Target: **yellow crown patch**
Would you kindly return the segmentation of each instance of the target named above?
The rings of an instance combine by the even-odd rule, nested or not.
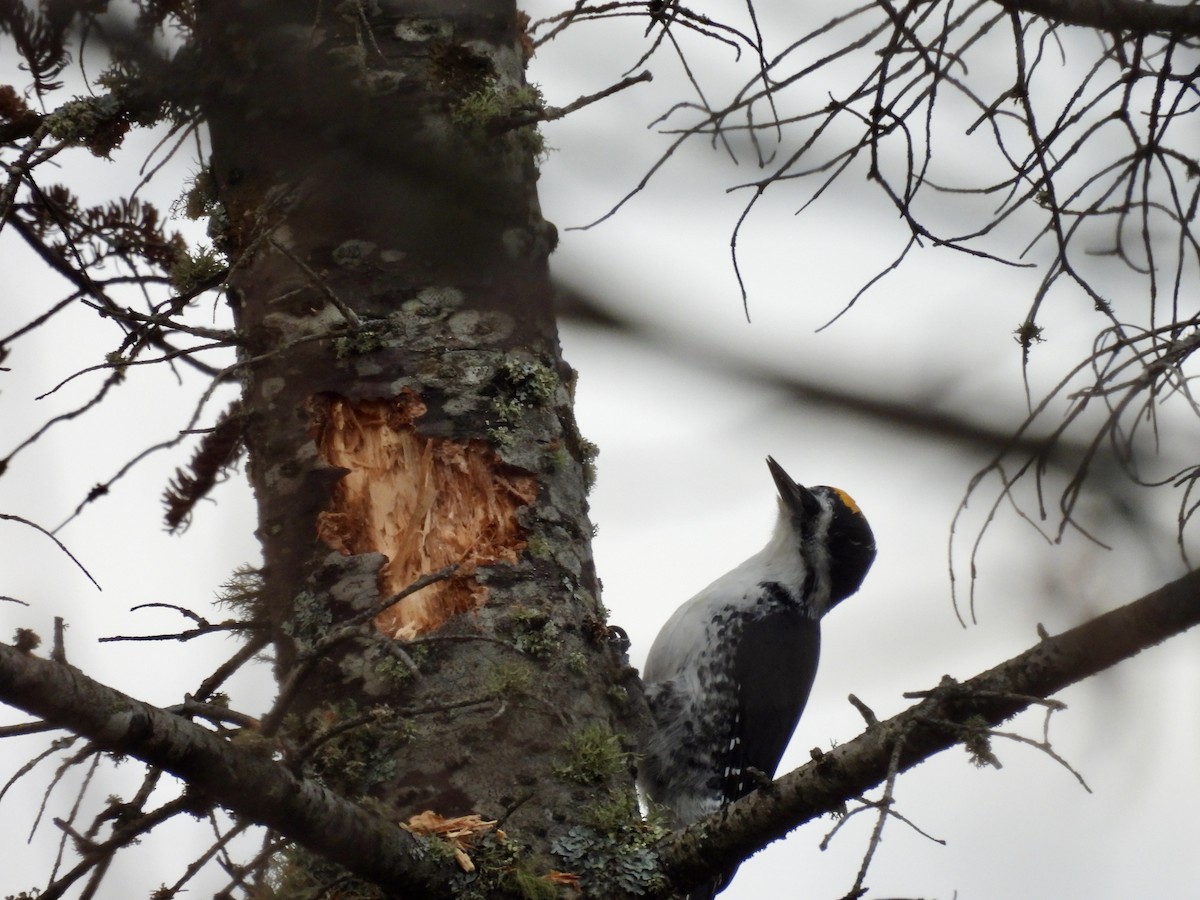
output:
[[[837,488],[831,488],[846,506],[849,510],[858,515],[863,515],[857,504],[849,494]]]

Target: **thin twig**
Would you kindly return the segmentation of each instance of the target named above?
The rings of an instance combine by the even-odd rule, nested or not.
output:
[[[326,298],[342,315],[351,329],[356,330],[361,329],[361,319],[329,286],[326,280],[283,244],[272,237],[266,237],[266,243],[281,253],[304,273],[311,285],[319,290]]]
[[[101,590],[100,586],[87,569],[67,548],[54,534],[36,523],[15,514],[0,513],[0,520],[13,521],[23,524],[34,529],[52,540],[63,553],[71,560],[97,589]]]
[[[637,84],[650,82],[654,79],[651,71],[645,70],[636,75],[628,77],[600,91],[580,97],[563,107],[546,106],[540,109],[519,112],[493,120],[492,129],[501,132],[532,125],[542,122],[555,121],[591,104],[604,99]]]

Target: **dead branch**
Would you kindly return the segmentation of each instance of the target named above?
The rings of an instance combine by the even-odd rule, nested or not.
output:
[[[998,4],[1005,8],[1034,14],[1047,19],[1065,24],[1089,27],[1107,31],[1121,31],[1139,34],[1160,34],[1178,37],[1200,37],[1200,9],[1193,6],[1178,6],[1155,2],[1137,2],[1133,0],[1004,0]]]

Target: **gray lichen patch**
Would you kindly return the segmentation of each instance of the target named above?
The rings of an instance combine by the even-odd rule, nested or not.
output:
[[[401,20],[393,27],[393,36],[400,41],[418,43],[438,39],[447,39],[452,35],[452,28],[450,23],[443,19],[436,19],[413,17],[409,17]]]
[[[482,343],[492,343],[497,344],[507,341],[516,326],[511,316],[496,311],[464,310],[453,314],[447,322],[452,335],[461,341],[477,344]]]
[[[269,313],[262,318],[264,328],[274,331],[284,340],[289,340],[329,333],[335,330],[345,330],[345,316],[331,303],[314,310],[306,310],[306,314],[296,314],[292,312],[278,311]]]
[[[372,241],[355,239],[351,239],[341,243],[332,251],[331,255],[334,263],[347,269],[356,270],[366,266],[371,256],[376,250],[378,245]]]
[[[424,287],[411,300],[405,301],[401,308],[404,312],[427,316],[432,314],[455,310],[462,307],[466,298],[463,292],[458,287],[437,285]]]

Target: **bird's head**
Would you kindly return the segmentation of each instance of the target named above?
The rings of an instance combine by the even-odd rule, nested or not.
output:
[[[830,594],[826,610],[857,591],[874,561],[876,549],[873,533],[864,515],[853,499],[840,489],[824,486],[806,487],[794,481],[772,457],[767,457],[767,463],[779,492],[781,511],[795,535],[806,563],[816,570],[828,566]]]

